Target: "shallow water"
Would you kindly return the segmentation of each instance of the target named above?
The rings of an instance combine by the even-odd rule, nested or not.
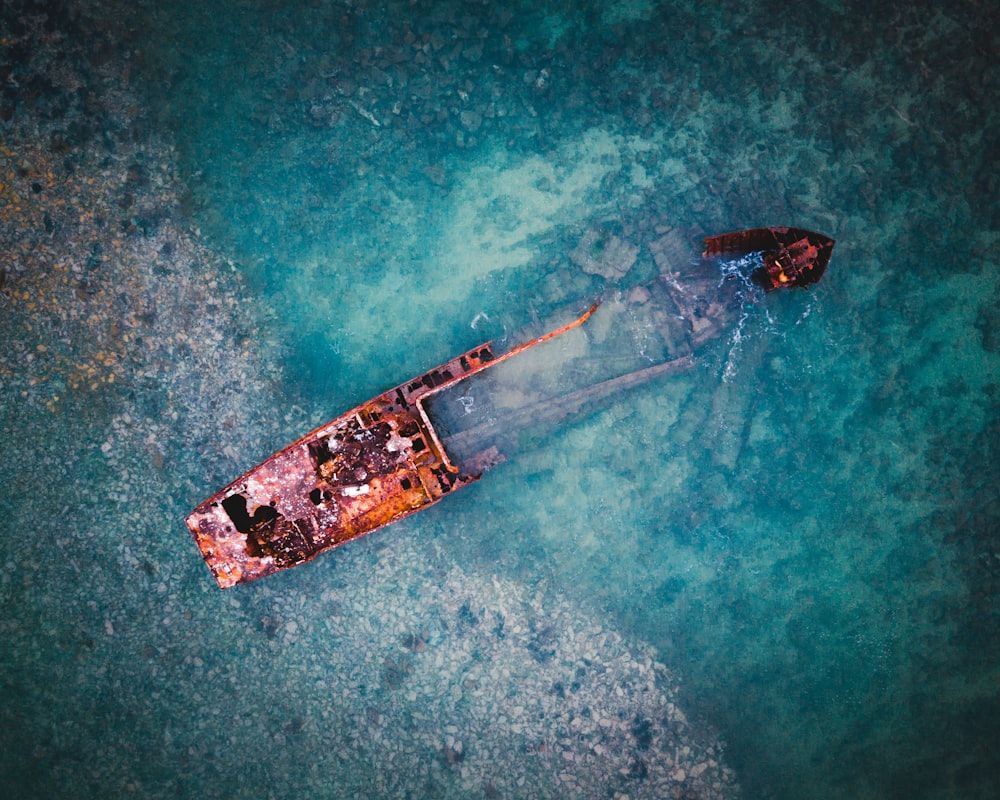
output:
[[[996,797],[999,569],[998,281],[996,13],[972,4],[816,5],[652,3],[218,3],[140,4],[125,14],[71,4],[46,27],[31,4],[5,11],[5,59],[18,83],[4,137],[2,358],[5,528],[2,782],[5,796],[507,797],[732,796],[762,797]],[[195,503],[300,434],[359,402],[491,337],[503,341],[581,312],[596,296],[612,303],[657,274],[649,245],[670,230],[686,238],[765,224],[805,226],[838,239],[829,271],[817,288],[768,296],[733,331],[701,352],[697,369],[630,392],[591,416],[571,421],[435,508],[289,572],[221,594],[182,524]],[[594,228],[639,246],[637,263],[617,281],[583,272],[567,254]],[[684,783],[672,737],[682,733],[698,755],[734,769],[735,782]],[[597,328],[555,353],[602,344]],[[106,183],[107,205],[83,206]]]

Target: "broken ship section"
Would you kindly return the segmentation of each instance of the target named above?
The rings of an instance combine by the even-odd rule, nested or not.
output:
[[[465,379],[583,323],[596,310],[596,304],[575,321],[496,356],[488,342],[370,400],[326,424],[278,452],[200,505],[185,520],[220,588],[232,587],[308,561],[319,553],[369,533],[435,503],[453,491],[477,480],[480,475],[465,473],[452,463],[425,409],[424,402],[433,395]]]
[[[326,424],[278,452],[205,502],[187,517],[187,523],[220,588],[228,588],[307,561],[320,552],[387,525],[433,503],[479,477],[461,474],[450,462],[420,402],[430,394],[476,372],[495,360],[490,344],[482,345],[370,400]]]

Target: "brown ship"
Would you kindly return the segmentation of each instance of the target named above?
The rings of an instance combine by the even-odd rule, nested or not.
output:
[[[538,367],[534,386],[517,370],[503,383],[503,366],[554,339],[566,340],[599,312],[597,302],[576,319],[501,353],[489,341],[348,411],[275,454],[205,501],[187,517],[187,524],[219,586],[225,589],[307,561],[321,553],[421,510],[471,482],[515,451],[518,431],[579,413],[624,390],[694,366],[693,354],[702,344],[725,333],[757,286],[766,291],[817,283],[828,264],[834,243],[829,237],[797,228],[775,227],[748,230],[707,238],[701,262],[677,270],[677,240],[654,243],[653,254],[662,271],[658,279],[602,306],[601,340],[622,339],[629,357],[596,358],[585,348],[557,355],[558,367]],[[639,352],[645,367],[628,363]]]

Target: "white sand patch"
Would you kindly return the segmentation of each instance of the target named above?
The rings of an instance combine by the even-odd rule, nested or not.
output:
[[[531,238],[547,232],[557,225],[593,213],[592,195],[606,175],[621,168],[624,138],[596,128],[585,132],[580,139],[567,144],[551,160],[537,154],[514,162],[504,153],[493,163],[481,165],[471,170],[455,193],[450,225],[443,235],[444,249],[450,262],[458,261],[464,265],[463,277],[469,278],[526,264],[536,253]]]
[[[501,149],[458,174],[455,188],[446,197],[402,198],[390,195],[379,197],[388,224],[381,259],[350,288],[350,303],[330,286],[342,286],[344,281],[330,278],[343,271],[356,271],[358,263],[370,263],[370,257],[339,232],[315,246],[311,256],[299,264],[291,302],[296,307],[313,309],[312,319],[321,320],[332,342],[339,337],[366,336],[383,330],[391,320],[398,330],[419,323],[423,329],[444,317],[454,319],[454,307],[466,304],[480,282],[508,270],[526,268],[540,259],[544,239],[564,227],[619,207],[622,197],[601,195],[602,182],[609,175],[625,169],[637,190],[651,181],[644,171],[634,172],[635,156],[663,146],[662,137],[629,137],[596,127],[567,142],[553,154],[520,156]],[[674,164],[680,188],[688,188],[682,161]]]
[[[592,215],[600,206],[594,197],[606,175],[622,167],[623,148],[638,146],[604,130],[593,128],[560,149],[554,156],[515,157],[501,150],[485,162],[470,167],[447,199],[429,198],[423,203],[389,197],[390,205],[384,209],[385,218],[393,220],[392,239],[385,243],[380,275],[368,275],[351,288],[351,304],[345,309],[339,296],[328,291],[330,272],[349,267],[352,256],[349,244],[336,237],[316,246],[311,257],[299,265],[293,302],[315,310],[316,318],[328,320],[337,328],[357,330],[392,319],[415,319],[467,299],[475,281],[493,272],[526,266],[536,257],[538,247],[532,240],[563,224]]]
[[[638,164],[633,164],[630,170],[630,181],[634,187],[646,189],[652,188],[655,182],[652,176],[650,176],[642,165]]]

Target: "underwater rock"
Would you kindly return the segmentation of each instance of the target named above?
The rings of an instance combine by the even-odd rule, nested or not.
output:
[[[619,279],[625,275],[635,263],[639,250],[638,246],[634,245],[603,229],[592,228],[587,231],[574,249],[568,254],[572,262],[588,274],[597,274],[611,281]]]
[[[460,122],[463,128],[471,132],[478,130],[481,126],[483,121],[483,116],[479,112],[472,110],[466,110],[461,112],[460,117]]]
[[[422,171],[429,181],[435,185],[441,187],[447,186],[449,182],[448,175],[444,167],[439,164],[432,164],[423,168]]]
[[[628,302],[632,305],[642,305],[649,301],[651,297],[650,291],[645,286],[637,286],[628,294]]]

